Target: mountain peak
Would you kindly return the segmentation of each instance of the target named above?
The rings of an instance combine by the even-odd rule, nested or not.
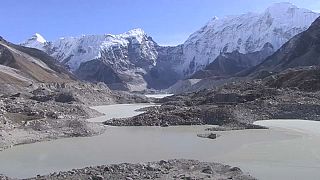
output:
[[[144,30],[140,28],[137,28],[130,30],[127,32],[120,35],[119,36],[123,38],[132,38],[136,39],[140,44],[143,38],[144,40],[144,37],[148,36],[147,35],[144,31]]]
[[[47,42],[44,37],[39,34],[40,33],[35,33],[34,35],[23,43],[19,44],[23,46],[35,48],[40,50],[44,51],[44,47]]]
[[[146,34],[144,30],[140,28],[137,28],[130,30],[125,34],[138,35],[145,35]]]
[[[37,41],[41,43],[46,43],[47,42],[43,36],[38,33],[35,33],[31,38],[31,40],[33,40]]]
[[[144,39],[147,35],[144,31],[144,30],[140,28],[137,28],[130,30],[124,33],[116,35],[110,34],[106,34],[106,36],[111,37],[115,39],[120,40],[120,39],[124,41],[128,41],[125,39],[137,39],[141,44],[142,39]]]

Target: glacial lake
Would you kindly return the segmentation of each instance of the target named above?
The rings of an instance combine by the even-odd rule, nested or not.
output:
[[[97,165],[128,162],[134,163],[179,158],[218,162],[240,167],[244,171],[262,180],[277,179],[318,179],[320,175],[320,123],[312,121],[284,120],[255,122],[259,124],[269,126],[270,130],[253,130],[218,132],[221,136],[214,140],[199,138],[197,134],[206,133],[205,129],[211,126],[183,126],[162,128],[158,127],[108,127],[104,134],[92,137],[69,138],[18,146],[0,152],[0,173],[11,177],[24,178],[59,171]],[[124,104],[94,107],[106,115],[98,120],[88,120],[97,122],[114,117],[119,117],[138,114],[133,110],[150,105],[144,104],[128,105]]]
[[[174,95],[175,94],[148,94],[144,96],[151,98],[162,99],[162,98]]]

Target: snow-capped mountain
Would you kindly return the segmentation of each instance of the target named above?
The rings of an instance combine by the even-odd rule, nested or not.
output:
[[[238,16],[229,16],[221,18],[214,18],[198,31],[191,35],[184,44],[184,48],[183,73],[187,75],[192,74],[196,71],[203,68],[207,65],[212,62],[222,53],[230,53],[234,51],[237,51],[243,54],[251,53],[262,50],[266,43],[270,43],[273,47],[275,51],[294,36],[306,30],[319,15],[319,14],[306,9],[299,8],[290,3],[276,3],[271,6],[261,13],[249,13]]]
[[[116,50],[124,47],[128,47],[129,44],[136,45],[143,45],[142,51],[141,53],[145,56],[149,56],[152,64],[155,64],[156,54],[151,51],[146,51],[151,48],[148,46],[153,46],[153,42],[149,42],[148,37],[142,29],[135,29],[130,31],[123,34],[117,35],[105,34],[107,35],[84,35],[80,37],[64,37],[52,42],[47,42],[40,34],[36,34],[29,39],[20,45],[39,49],[44,50],[52,56],[58,60],[69,66],[70,70],[74,71],[78,69],[81,63],[92,60],[97,59],[102,57],[102,53],[111,50]]]
[[[39,34],[40,33],[35,33],[32,37],[25,42],[20,45],[34,48],[44,51],[45,51],[45,47],[47,44],[47,42],[44,37]]]
[[[21,45],[36,48],[44,51],[59,61],[82,79],[97,82],[104,82],[114,89],[135,90],[143,90],[147,88],[164,89],[172,85],[179,80],[187,77],[204,68],[215,60],[219,55],[237,52],[241,54],[242,61],[235,60],[234,62],[246,62],[246,65],[237,65],[237,71],[241,71],[238,67],[247,67],[247,65],[256,65],[280,48],[285,43],[297,34],[306,30],[319,15],[306,9],[299,8],[289,3],[277,3],[268,8],[263,13],[249,13],[237,16],[229,16],[221,18],[214,18],[198,31],[191,35],[184,44],[174,47],[163,47],[159,46],[142,29],[135,29],[119,35],[84,35],[80,37],[65,37],[51,42],[44,39],[41,35],[36,34]],[[246,54],[258,54],[259,56],[247,59]],[[253,60],[257,62],[247,62]],[[214,71],[210,74],[216,74]]]
[[[271,73],[278,72],[282,72],[290,68],[294,68],[306,66],[319,66],[320,64],[320,16],[307,30],[303,32],[296,36],[286,43],[275,53],[271,56],[267,58],[264,62],[243,73],[249,73],[250,76],[256,76],[267,72]],[[308,77],[310,78],[309,84],[314,83],[311,81],[312,77]],[[306,76],[301,73],[300,76]],[[298,77],[296,81],[297,82],[299,81]],[[244,74],[242,75],[248,75]]]
[[[147,74],[157,65],[158,53],[158,45],[141,29],[134,29],[125,33],[117,35],[105,34],[107,35],[84,35],[80,37],[69,37],[61,38],[55,41],[49,42],[45,41],[38,33],[21,45],[36,48],[44,51],[62,63],[73,72],[78,75],[81,79],[93,81],[102,81],[117,89],[134,90],[142,90],[147,88],[148,84],[145,79],[147,78],[151,79]]]

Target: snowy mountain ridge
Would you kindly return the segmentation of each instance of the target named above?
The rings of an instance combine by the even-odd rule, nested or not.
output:
[[[44,37],[39,34],[40,33],[35,33],[34,35],[25,42],[20,45],[34,48],[44,51],[45,50],[44,47],[45,46],[47,42]]]
[[[276,3],[271,6],[261,13],[249,13],[236,16],[227,16],[220,19],[220,18],[215,17],[199,30],[190,36],[184,44],[184,58],[182,72],[187,75],[192,74],[198,70],[203,68],[208,64],[214,61],[217,56],[224,52],[230,53],[234,51],[238,51],[244,54],[260,51],[266,43],[270,43],[273,47],[275,51],[281,47],[287,41],[297,34],[306,30],[319,15],[319,14],[306,9],[296,7],[296,6],[290,3]]]
[[[22,44],[24,46],[36,48],[44,51],[59,61],[70,69],[70,71],[75,72],[81,79],[98,82],[104,82],[125,89],[127,85],[138,87],[128,89],[140,90],[146,88],[167,88],[180,79],[189,77],[198,71],[203,69],[212,62],[220,55],[227,53],[239,52],[245,56],[247,54],[255,54],[260,56],[249,59],[255,61],[248,63],[253,65],[258,64],[268,56],[272,54],[293,37],[298,34],[306,30],[319,15],[319,14],[306,9],[299,8],[289,3],[276,3],[271,6],[261,13],[248,13],[240,15],[227,16],[222,18],[215,17],[199,30],[191,35],[184,44],[173,47],[161,47],[155,42],[141,29],[134,29],[125,33],[117,35],[106,34],[102,35],[85,35],[78,37],[64,37],[51,42],[46,41],[41,35],[37,34]]]
[[[101,57],[101,52],[128,46],[129,43],[135,44],[139,45],[148,40],[146,33],[141,29],[134,29],[125,33],[117,35],[106,34],[104,35],[83,35],[79,37],[63,37],[55,41],[48,42],[38,33],[33,36],[21,45],[28,47],[36,48],[44,51],[69,67],[71,71],[75,71],[79,68],[80,64],[91,60],[97,59]],[[156,58],[155,53],[150,55]]]

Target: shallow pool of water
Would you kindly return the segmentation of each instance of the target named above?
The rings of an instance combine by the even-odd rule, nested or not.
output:
[[[142,111],[138,111],[136,110],[146,107],[157,106],[159,105],[153,104],[114,104],[116,105],[100,106],[90,107],[93,109],[104,114],[104,116],[88,119],[89,122],[102,122],[115,118],[125,118],[135,116],[140,114],[144,112]]]
[[[151,98],[162,99],[162,98],[174,95],[175,94],[148,94],[144,96]]]

